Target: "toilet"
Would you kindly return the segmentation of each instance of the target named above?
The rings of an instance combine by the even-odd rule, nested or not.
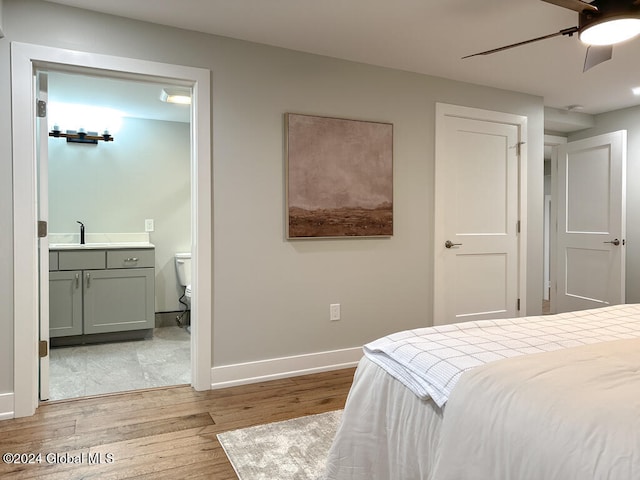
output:
[[[188,304],[190,307],[191,293],[191,253],[175,253],[175,262],[177,275],[179,284],[185,288],[184,296],[185,296]]]

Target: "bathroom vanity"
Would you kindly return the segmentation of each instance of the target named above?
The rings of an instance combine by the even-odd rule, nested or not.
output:
[[[107,244],[94,243],[83,245],[49,245],[49,310],[50,336],[52,345],[65,345],[124,339],[143,338],[152,334],[155,323],[155,250],[153,244]]]

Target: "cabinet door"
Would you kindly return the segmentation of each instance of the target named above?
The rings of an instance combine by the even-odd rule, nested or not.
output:
[[[49,272],[49,295],[50,337],[58,337],[76,335],[81,335],[83,332],[82,309],[82,285],[81,276],[82,272],[78,271]]]
[[[153,328],[155,324],[155,295],[154,291],[155,277],[153,268],[142,268],[138,269],[106,270],[83,271],[84,287],[84,334],[90,334]]]

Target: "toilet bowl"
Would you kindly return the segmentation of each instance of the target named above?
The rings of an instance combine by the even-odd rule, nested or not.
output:
[[[180,327],[184,327],[190,334],[190,318],[191,296],[192,292],[191,285],[191,253],[175,253],[175,262],[177,278],[179,283],[184,289],[184,293],[179,299],[180,304],[184,305],[184,310],[175,318]]]
[[[185,288],[184,295],[190,303],[192,290],[191,285],[191,253],[175,253],[175,261],[177,276],[179,284]]]

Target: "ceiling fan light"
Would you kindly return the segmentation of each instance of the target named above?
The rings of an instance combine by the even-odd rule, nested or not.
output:
[[[590,45],[612,45],[632,38],[640,34],[640,18],[619,18],[593,24],[583,29],[580,33],[580,40],[584,43]]]

